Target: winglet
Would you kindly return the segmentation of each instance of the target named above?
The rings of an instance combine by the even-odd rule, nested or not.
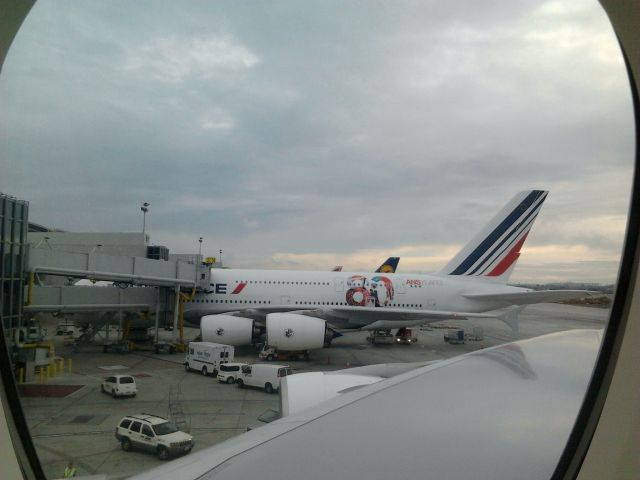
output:
[[[542,190],[531,190],[518,193],[511,200],[499,213],[490,220],[486,226],[467,243],[439,273],[448,275],[475,276],[506,283],[520,255],[520,251],[548,193]]]
[[[517,339],[519,338],[519,315],[521,312],[528,305],[524,305],[511,308],[507,310],[503,313],[497,316],[497,318],[507,324],[511,328],[514,338]]]

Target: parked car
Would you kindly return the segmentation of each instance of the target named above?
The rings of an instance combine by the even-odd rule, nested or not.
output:
[[[120,396],[136,396],[137,392],[137,386],[134,377],[127,375],[116,375],[105,378],[101,385],[101,391],[104,393],[110,393],[114,398]]]
[[[77,331],[74,323],[66,322],[62,322],[57,324],[56,331],[56,335],[59,336],[70,336],[75,335]]]
[[[279,391],[281,378],[293,373],[291,369],[288,365],[257,364],[247,365],[241,368],[237,381],[239,388],[246,386],[250,386],[263,389],[268,393],[274,393]]]
[[[158,416],[143,413],[123,417],[116,428],[115,437],[120,442],[122,450],[127,451],[137,448],[155,453],[160,460],[166,460],[173,455],[189,453],[194,445],[193,436],[179,430],[175,425],[163,418]]]
[[[244,363],[227,363],[220,365],[219,370],[217,377],[219,381],[224,383],[231,384],[236,382],[239,376],[241,368],[248,365]]]

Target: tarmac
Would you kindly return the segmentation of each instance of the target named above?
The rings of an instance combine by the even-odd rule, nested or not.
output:
[[[125,478],[164,463],[152,454],[141,451],[123,452],[114,435],[115,428],[123,416],[142,412],[158,415],[171,420],[174,412],[184,412],[188,429],[195,439],[194,451],[199,451],[245,432],[247,427],[258,425],[257,417],[267,409],[279,409],[279,397],[261,391],[224,384],[195,372],[186,372],[183,366],[184,354],[159,354],[143,351],[127,353],[102,353],[100,346],[81,353],[75,352],[58,337],[49,336],[56,346],[56,355],[65,359],[65,371],[43,382],[38,378],[29,385],[59,385],[63,396],[38,396],[38,388],[22,398],[22,404],[36,449],[47,478],[61,478],[68,461],[74,461],[78,476],[95,475],[111,479]],[[379,363],[416,362],[446,359],[465,353],[515,340],[510,329],[501,321],[484,319],[480,321],[451,321],[413,329],[419,340],[415,345],[370,345],[366,340],[368,332],[351,333],[335,339],[330,348],[313,351],[308,362],[287,362],[296,372],[325,371]],[[581,328],[596,329],[605,328],[609,310],[602,308],[555,304],[540,304],[527,307],[520,315],[520,340],[554,332]],[[137,379],[138,395],[132,398],[115,399],[99,391],[103,378],[116,373],[131,374]],[[462,345],[451,345],[443,341],[444,334],[450,328],[462,328],[470,334],[476,326],[483,327],[484,339],[480,341],[468,341]],[[257,363],[257,350],[251,347],[236,348],[235,362]],[[195,329],[185,329],[187,340],[193,339],[199,332]],[[174,332],[163,332],[168,339]],[[68,370],[69,358],[73,366]]]

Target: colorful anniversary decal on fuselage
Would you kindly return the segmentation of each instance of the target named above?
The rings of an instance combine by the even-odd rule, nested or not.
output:
[[[354,306],[380,307],[389,305],[393,301],[394,295],[394,289],[393,284],[389,278],[382,276],[375,276],[370,279],[362,275],[353,275],[347,279],[347,284],[346,301],[349,305]]]

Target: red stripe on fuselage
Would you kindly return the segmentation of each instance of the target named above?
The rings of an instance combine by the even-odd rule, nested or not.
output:
[[[523,245],[528,235],[528,231],[518,242],[507,255],[492,271],[488,273],[488,276],[499,276],[503,274],[519,257],[521,248]]]
[[[246,282],[240,282],[236,287],[231,293],[232,294],[237,294],[241,292],[247,284]]]

